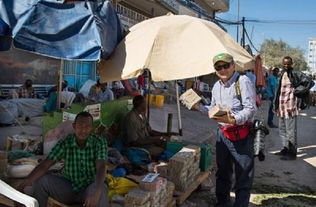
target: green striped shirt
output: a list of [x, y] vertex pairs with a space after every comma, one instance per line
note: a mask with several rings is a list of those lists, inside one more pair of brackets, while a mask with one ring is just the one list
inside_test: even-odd
[[88, 139], [84, 148], [80, 148], [78, 145], [74, 134], [70, 134], [64, 139], [60, 140], [53, 148], [47, 158], [57, 162], [64, 159], [64, 167], [62, 173], [62, 175], [70, 181], [71, 181], [73, 189], [77, 191], [87, 186], [95, 181], [96, 171], [96, 160], [107, 160], [107, 145], [106, 140], [96, 135], [89, 135]]

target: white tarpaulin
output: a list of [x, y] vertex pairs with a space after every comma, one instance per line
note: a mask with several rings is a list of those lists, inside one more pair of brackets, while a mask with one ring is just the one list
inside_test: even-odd
[[27, 99], [22, 98], [20, 99], [12, 99], [0, 101], [0, 123], [5, 124], [11, 124], [16, 123], [16, 119], [19, 117], [32, 117], [42, 115], [44, 111], [43, 106], [44, 108], [45, 100], [39, 99]]

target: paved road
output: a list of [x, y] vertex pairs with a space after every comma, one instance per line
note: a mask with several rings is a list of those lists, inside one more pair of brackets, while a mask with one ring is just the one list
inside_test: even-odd
[[[278, 129], [270, 129], [270, 134], [266, 138], [266, 160], [260, 163], [256, 158], [255, 169], [255, 178], [254, 183], [255, 191], [252, 196], [252, 200], [258, 194], [267, 193], [271, 188], [271, 193], [275, 193], [275, 191], [283, 191], [279, 193], [288, 193], [295, 189], [297, 193], [301, 192], [312, 191], [316, 192], [316, 107], [311, 107], [310, 109], [302, 111], [298, 118], [298, 158], [294, 161], [282, 161], [279, 156], [273, 154], [282, 148], [281, 141], [278, 135]], [[198, 112], [190, 111], [182, 107], [181, 110], [183, 125], [184, 139], [193, 141], [202, 142], [214, 143], [214, 136], [216, 128], [216, 123], [210, 120]], [[173, 112], [173, 130], [177, 131], [177, 114], [175, 105], [165, 105], [163, 109], [152, 108], [150, 121], [153, 128], [160, 130], [166, 130], [167, 114]], [[198, 194], [193, 196], [192, 200], [198, 204], [197, 206], [206, 206], [213, 202], [214, 198], [210, 199], [212, 192]], [[257, 116], [263, 117], [267, 117], [267, 111], [268, 103], [264, 103]], [[275, 117], [275, 123], [277, 124], [279, 118]], [[212, 162], [215, 164], [215, 157]], [[289, 189], [287, 192], [283, 189]], [[214, 175], [212, 179], [214, 182]]]

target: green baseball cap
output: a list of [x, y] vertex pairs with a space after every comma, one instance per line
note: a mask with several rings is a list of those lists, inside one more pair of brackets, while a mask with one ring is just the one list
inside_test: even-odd
[[233, 58], [230, 54], [224, 53], [219, 53], [221, 54], [216, 54], [218, 55], [214, 56], [213, 61], [214, 66], [218, 61], [222, 61], [228, 63], [229, 63], [233, 62]]

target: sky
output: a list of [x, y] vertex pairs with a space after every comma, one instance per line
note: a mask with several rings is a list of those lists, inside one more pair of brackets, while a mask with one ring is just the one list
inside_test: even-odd
[[[247, 19], [264, 20], [314, 20], [313, 23], [307, 24], [298, 24], [262, 23], [258, 23], [246, 22], [246, 29], [251, 37], [254, 45], [258, 50], [264, 39], [269, 39], [282, 40], [284, 41], [293, 47], [299, 47], [306, 52], [308, 48], [308, 39], [311, 37], [316, 37], [316, 0], [239, 0], [239, 12], [240, 20], [243, 16]], [[217, 16], [223, 19], [231, 21], [237, 21], [238, 15], [238, 0], [230, 0], [230, 9], [228, 12], [221, 14], [217, 14]], [[223, 25], [228, 31], [231, 36], [236, 40], [237, 32], [236, 26], [231, 26], [224, 24]], [[240, 26], [238, 30], [242, 30]]]

